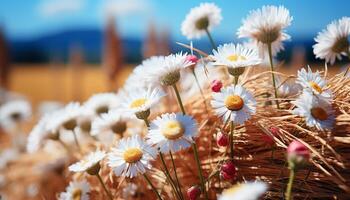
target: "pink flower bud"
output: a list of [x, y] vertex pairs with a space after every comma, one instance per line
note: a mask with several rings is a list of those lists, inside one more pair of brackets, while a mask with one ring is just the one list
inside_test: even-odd
[[189, 199], [190, 200], [194, 200], [198, 199], [201, 193], [201, 191], [199, 187], [197, 186], [194, 186], [190, 187], [187, 191], [187, 195]]
[[288, 159], [290, 162], [291, 163], [297, 166], [297, 165], [301, 165], [305, 163], [304, 162], [308, 160], [310, 156], [310, 152], [308, 148], [305, 145], [298, 141], [294, 140], [289, 145], [287, 149], [287, 155]]
[[213, 80], [211, 84], [211, 90], [214, 92], [220, 92], [222, 87], [223, 87], [223, 85], [221, 81], [219, 80]]
[[225, 163], [221, 166], [220, 175], [224, 180], [234, 180], [236, 176], [236, 170], [235, 166], [232, 161], [229, 161]]
[[197, 64], [198, 60], [199, 60], [197, 56], [193, 55], [188, 55], [186, 58], [186, 60], [192, 62], [193, 64]]
[[229, 141], [227, 135], [220, 132], [218, 132], [216, 139], [217, 145], [221, 147], [226, 147], [228, 145]]
[[301, 156], [307, 159], [310, 157], [310, 153], [308, 148], [305, 145], [298, 141], [294, 140], [289, 145], [287, 149], [288, 156], [292, 155]]

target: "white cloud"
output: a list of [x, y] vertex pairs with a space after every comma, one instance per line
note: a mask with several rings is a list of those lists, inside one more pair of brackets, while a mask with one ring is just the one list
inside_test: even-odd
[[151, 11], [151, 7], [150, 3], [146, 0], [105, 0], [102, 8], [103, 13], [106, 15], [122, 16], [140, 14], [146, 14]]
[[43, 0], [38, 6], [38, 10], [41, 15], [45, 17], [55, 16], [65, 14], [74, 13], [81, 10], [84, 6], [85, 2], [82, 0]]

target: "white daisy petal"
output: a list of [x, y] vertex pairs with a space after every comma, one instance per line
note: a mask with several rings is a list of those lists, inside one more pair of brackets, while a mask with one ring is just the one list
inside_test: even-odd
[[160, 152], [165, 153], [169, 153], [169, 151], [175, 152], [189, 147], [193, 137], [196, 137], [198, 130], [197, 123], [191, 116], [185, 115], [178, 113], [177, 114], [173, 113], [167, 113], [161, 115], [161, 116], [152, 121], [150, 126], [149, 131], [146, 137], [148, 143], [154, 146], [158, 149], [159, 147]]
[[315, 96], [310, 93], [306, 92], [304, 92], [297, 100], [292, 102], [293, 104], [297, 106], [293, 111], [293, 113], [300, 116], [305, 118], [306, 125], [310, 127], [314, 127], [318, 129], [319, 130], [331, 130], [335, 121], [334, 110], [333, 110], [331, 105], [326, 99]]
[[16, 124], [27, 120], [29, 119], [32, 113], [32, 111], [31, 106], [29, 102], [25, 100], [16, 100], [12, 101], [9, 101], [1, 105], [0, 110], [0, 126], [4, 128], [6, 130], [10, 131], [14, 128], [15, 128]]
[[340, 61], [342, 56], [349, 52], [349, 43], [348, 38], [350, 34], [350, 17], [344, 17], [340, 19], [332, 22], [331, 24], [327, 25], [326, 29], [319, 33], [315, 39], [316, 43], [313, 47], [313, 51], [316, 56], [316, 58], [325, 59], [326, 62], [333, 64], [337, 57]]
[[238, 30], [237, 34], [239, 38], [250, 38], [250, 43], [252, 43], [258, 48], [261, 55], [264, 55], [267, 50], [267, 44], [270, 43], [272, 44], [272, 52], [274, 56], [284, 48], [282, 42], [290, 39], [290, 36], [284, 32], [284, 29], [288, 27], [293, 19], [290, 15], [289, 10], [282, 6], [277, 7], [275, 6], [264, 6], [260, 9], [251, 11], [247, 18], [243, 20], [243, 24]]
[[76, 163], [71, 165], [68, 169], [71, 171], [76, 172], [85, 172], [91, 168], [95, 166], [102, 160], [103, 160], [106, 155], [107, 154], [103, 151], [96, 151], [91, 153], [85, 157], [80, 161]]
[[230, 68], [242, 68], [246, 67], [259, 65], [261, 62], [261, 60], [258, 53], [255, 49], [251, 49], [243, 46], [244, 45], [238, 44], [236, 45], [232, 43], [221, 45], [216, 49], [218, 50], [213, 50], [213, 57], [215, 61], [212, 65], [221, 66], [226, 66]]
[[221, 9], [217, 7], [214, 3], [201, 3], [198, 7], [192, 8], [188, 14], [187, 15], [184, 21], [182, 22], [181, 29], [182, 34], [188, 38], [188, 39], [192, 39], [194, 38], [198, 39], [204, 35], [206, 34], [206, 30], [210, 31], [211, 30], [221, 22], [222, 18], [221, 13]]
[[219, 117], [223, 117], [224, 122], [225, 121], [229, 120], [234, 122], [236, 124], [242, 124], [249, 119], [250, 119], [251, 115], [255, 113], [256, 107], [256, 102], [252, 94], [245, 90], [242, 86], [238, 85], [232, 85], [225, 88], [222, 88], [220, 93], [213, 93], [213, 98], [211, 102], [212, 107], [214, 108], [216, 113]]
[[298, 77], [296, 82], [302, 86], [304, 90], [305, 91], [313, 94], [321, 98], [327, 99], [331, 99], [332, 97], [332, 93], [329, 89], [325, 88], [327, 87], [327, 82], [320, 75], [318, 71], [317, 70], [314, 74], [312, 71], [310, 67], [308, 65], [308, 70], [307, 72], [304, 68], [298, 71]]
[[268, 188], [266, 183], [259, 181], [255, 181], [257, 182], [248, 182], [240, 184], [237, 184], [230, 188], [223, 191], [223, 193], [219, 196], [218, 200], [257, 200], [266, 192], [267, 188]]
[[90, 191], [90, 186], [88, 182], [85, 179], [81, 181], [71, 181], [66, 189], [66, 192], [61, 192], [58, 199], [61, 200], [68, 200], [77, 199], [84, 200], [88, 200], [90, 199], [89, 195]]
[[155, 158], [153, 153], [154, 149], [144, 141], [137, 135], [134, 135], [130, 137], [120, 140], [118, 145], [114, 149], [113, 147], [111, 151], [108, 155], [108, 165], [113, 169], [114, 173], [118, 176], [123, 176], [127, 177], [132, 178], [138, 175], [138, 174], [142, 174], [146, 172], [146, 170], [151, 168], [150, 162]]

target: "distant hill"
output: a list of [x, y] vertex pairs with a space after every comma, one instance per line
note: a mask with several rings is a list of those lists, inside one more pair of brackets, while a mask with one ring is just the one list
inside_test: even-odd
[[[89, 30], [71, 30], [58, 33], [50, 34], [35, 39], [21, 40], [14, 40], [10, 41], [10, 51], [13, 62], [36, 62], [47, 62], [53, 59], [58, 59], [66, 61], [69, 55], [70, 48], [76, 46], [84, 51], [85, 60], [90, 63], [96, 63], [101, 61], [101, 56], [103, 48], [103, 32], [95, 29]], [[126, 57], [126, 61], [131, 62], [135, 62], [139, 60], [141, 56], [141, 40], [133, 38], [123, 38], [122, 41]]]
[[[77, 46], [82, 49], [83, 49], [86, 61], [90, 63], [100, 63], [103, 47], [103, 31], [96, 29], [86, 29], [84, 30], [70, 30], [49, 34], [36, 38], [25, 40], [11, 40], [10, 43], [11, 51], [10, 51], [13, 62], [22, 63], [43, 63], [55, 59], [66, 61], [68, 57], [70, 48], [73, 46]], [[300, 47], [301, 46], [305, 48], [306, 56], [309, 63], [317, 62], [321, 61], [315, 59], [312, 50], [312, 46], [314, 42], [312, 38], [308, 38], [304, 39], [294, 39], [291, 41], [285, 43], [285, 50], [278, 57], [288, 62], [290, 59], [292, 50], [296, 47]], [[141, 38], [122, 38], [122, 41], [126, 62], [133, 63], [140, 62], [142, 58], [141, 50], [142, 46], [142, 42]], [[200, 49], [206, 52], [210, 52], [210, 45], [207, 39], [205, 38], [195, 42], [195, 47]], [[185, 49], [175, 43], [175, 41], [171, 41], [171, 48], [172, 52], [183, 51], [187, 51]], [[219, 40], [216, 44], [221, 44], [225, 42], [233, 42], [235, 41], [223, 40]]]

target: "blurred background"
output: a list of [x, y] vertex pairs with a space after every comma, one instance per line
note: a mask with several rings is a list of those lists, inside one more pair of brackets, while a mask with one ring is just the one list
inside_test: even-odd
[[[39, 102], [48, 101], [66, 102], [73, 100], [82, 101], [87, 99], [92, 93], [115, 90], [121, 86], [128, 73], [143, 59], [155, 55], [164, 55], [182, 50], [175, 42], [190, 43], [180, 32], [181, 24], [189, 10], [203, 2], [198, 0], [186, 1], [121, 0], [0, 0], [0, 87], [7, 90], [24, 95], [36, 106]], [[229, 42], [239, 42], [235, 34], [243, 18], [253, 9], [259, 8], [264, 5], [283, 5], [289, 9], [294, 19], [287, 32], [293, 37], [291, 41], [285, 43], [286, 50], [277, 57], [284, 60], [285, 68], [298, 67], [307, 64], [323, 66], [323, 61], [315, 60], [312, 52], [313, 38], [333, 20], [349, 14], [350, 1], [344, 0], [318, 0], [298, 1], [293, 0], [277, 1], [270, 0], [248, 1], [222, 1], [213, 1], [222, 8], [223, 22], [211, 33], [218, 44]], [[206, 52], [210, 52], [210, 45], [206, 37], [202, 39], [193, 41], [194, 46]]]

